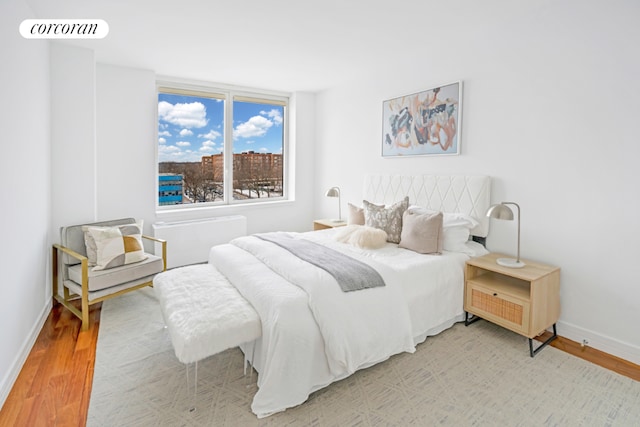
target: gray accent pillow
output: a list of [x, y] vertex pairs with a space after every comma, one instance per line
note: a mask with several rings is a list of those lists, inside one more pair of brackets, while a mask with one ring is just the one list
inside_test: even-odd
[[407, 209], [403, 216], [403, 223], [399, 247], [405, 248], [423, 254], [441, 254], [443, 249], [443, 212], [419, 214]]
[[406, 196], [403, 200], [395, 203], [389, 207], [385, 207], [373, 204], [365, 200], [363, 202], [364, 207], [365, 225], [383, 230], [387, 233], [387, 241], [394, 243], [399, 243], [401, 239], [403, 213], [408, 209], [410, 199]]

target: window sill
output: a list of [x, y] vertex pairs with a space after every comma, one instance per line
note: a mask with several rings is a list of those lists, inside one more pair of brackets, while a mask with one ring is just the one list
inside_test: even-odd
[[236, 214], [241, 214], [246, 211], [277, 208], [285, 207], [293, 205], [295, 201], [290, 199], [282, 199], [280, 200], [266, 202], [240, 203], [209, 206], [182, 207], [170, 209], [160, 209], [156, 208], [156, 218], [163, 221], [174, 220], [189, 220], [202, 218], [208, 216], [216, 216]]

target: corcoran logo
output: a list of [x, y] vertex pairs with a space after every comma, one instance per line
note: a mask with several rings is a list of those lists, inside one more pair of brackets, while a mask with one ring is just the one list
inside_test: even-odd
[[31, 39], [100, 39], [106, 37], [109, 31], [109, 27], [106, 21], [99, 19], [28, 19], [21, 22], [19, 29], [20, 33], [24, 38]]

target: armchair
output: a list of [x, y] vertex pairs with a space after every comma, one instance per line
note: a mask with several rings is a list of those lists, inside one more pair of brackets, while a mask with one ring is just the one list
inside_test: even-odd
[[[147, 286], [152, 286], [153, 277], [158, 273], [166, 270], [166, 241], [143, 235], [132, 217], [116, 220], [62, 227], [60, 244], [52, 244], [52, 270], [53, 304], [57, 302], [61, 304], [82, 320], [82, 331], [89, 329], [89, 306], [113, 297]], [[161, 257], [146, 252], [142, 246], [142, 239], [162, 243], [162, 253]], [[95, 266], [90, 266], [89, 257], [96, 258], [96, 250], [98, 255], [108, 252], [112, 256], [108, 263], [102, 262]], [[85, 241], [85, 233], [103, 233], [111, 233], [112, 239], [95, 241], [92, 237]], [[82, 307], [78, 310], [71, 301], [80, 298]], [[136, 256], [132, 258], [128, 252], [133, 245]], [[134, 230], [131, 237], [123, 230]], [[62, 295], [58, 295], [59, 285], [62, 285]], [[117, 248], [123, 249], [123, 254], [117, 254]], [[99, 244], [95, 248], [94, 243]]]

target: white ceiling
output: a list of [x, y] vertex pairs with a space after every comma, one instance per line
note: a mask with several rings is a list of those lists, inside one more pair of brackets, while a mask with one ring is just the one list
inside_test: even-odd
[[513, 1], [509, 0], [402, 0], [398, 1], [358, 0], [180, 0], [26, 0], [38, 18], [103, 19], [109, 24], [109, 36], [100, 40], [76, 40], [63, 42], [93, 49], [98, 62], [149, 69], [161, 75], [284, 91], [317, 91], [348, 82], [373, 72], [397, 72], [405, 61], [417, 55], [427, 56], [431, 46], [448, 44], [454, 48], [503, 23], [515, 16], [519, 17], [552, 0]]

